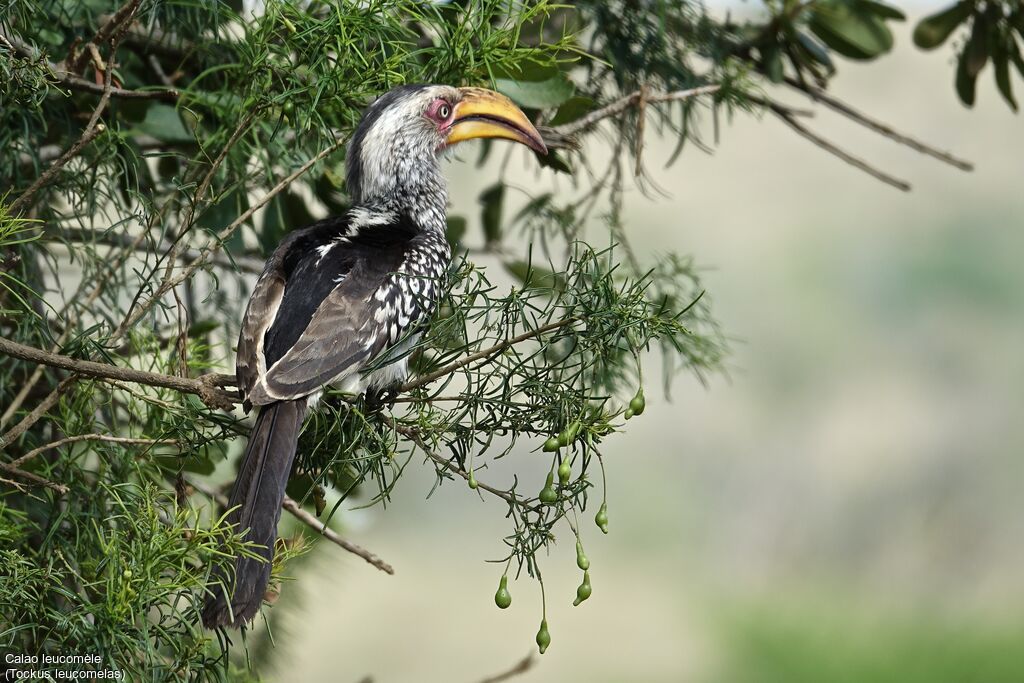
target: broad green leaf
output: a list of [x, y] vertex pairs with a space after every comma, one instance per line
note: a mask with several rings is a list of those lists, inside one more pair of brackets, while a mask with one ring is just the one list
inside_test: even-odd
[[957, 92], [960, 99], [966, 106], [973, 107], [975, 100], [976, 76], [970, 75], [967, 69], [967, 58], [964, 53], [959, 59], [955, 83]]
[[484, 191], [479, 198], [482, 208], [481, 218], [486, 242], [489, 245], [500, 242], [501, 236], [501, 222], [505, 187], [503, 183], [499, 182]]
[[536, 158], [542, 167], [550, 168], [555, 171], [569, 175], [573, 175], [573, 170], [557, 151], [552, 150], [546, 155], [537, 155]]
[[597, 103], [591, 98], [583, 96], [574, 96], [561, 105], [555, 115], [546, 125], [557, 126], [575, 121], [596, 109]]
[[1011, 40], [1009, 44], [1010, 50], [1010, 57], [1016, 66], [1021, 77], [1024, 78], [1024, 59], [1015, 41]]
[[176, 109], [170, 105], [154, 102], [148, 108], [144, 118], [135, 128], [163, 142], [190, 142], [194, 140], [194, 136], [184, 126]]
[[[998, 42], [993, 47], [993, 56], [992, 54], [996, 83], [998, 88], [1004, 99], [1015, 112], [1019, 109], [1012, 91], [1012, 87], [1009, 62], [1010, 58], [1010, 53], [1005, 43]], [[1012, 36], [1008, 35], [1005, 37], [1012, 41]]]
[[905, 14], [897, 8], [882, 2], [875, 0], [859, 0], [857, 4], [859, 4], [867, 10], [881, 18], [898, 21], [904, 21], [906, 18]]
[[968, 0], [964, 0], [942, 11], [922, 19], [915, 28], [913, 35], [914, 42], [918, 47], [928, 50], [933, 49], [943, 44], [957, 27], [971, 15], [972, 5]]
[[543, 81], [524, 81], [504, 79], [497, 79], [495, 83], [496, 89], [510, 98], [521, 106], [530, 108], [543, 109], [560, 106], [571, 98], [574, 93], [574, 86], [564, 75], [560, 74]]
[[851, 59], [866, 60], [873, 59], [890, 50], [893, 43], [893, 36], [882, 19], [866, 11], [831, 2], [814, 5], [810, 14], [809, 29], [829, 47], [838, 53]]
[[977, 77], [986, 64], [990, 55], [990, 47], [989, 24], [987, 15], [977, 14], [975, 17], [971, 35], [967, 45], [965, 54], [967, 71], [970, 76]]

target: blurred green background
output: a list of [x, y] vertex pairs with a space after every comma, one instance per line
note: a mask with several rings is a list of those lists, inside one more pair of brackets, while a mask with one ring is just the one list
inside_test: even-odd
[[[661, 170], [669, 150], [648, 131], [647, 164], [669, 196], [650, 200], [634, 189], [627, 200], [633, 242], [643, 256], [671, 250], [692, 253], [702, 265], [715, 312], [734, 341], [728, 376], [712, 376], [707, 389], [687, 375], [672, 383], [670, 401], [649, 389], [648, 409], [625, 437], [608, 441], [610, 535], [584, 524], [595, 595], [579, 608], [570, 607], [579, 578], [569, 538], [544, 563], [552, 646], [519, 681], [756, 683], [820, 681], [1024, 682], [1024, 267], [1024, 137], [1021, 120], [998, 98], [989, 68], [983, 75], [975, 111], [963, 109], [952, 88], [954, 51], [946, 46], [947, 59], [915, 50], [908, 35], [918, 17], [944, 3], [919, 3], [898, 34], [896, 53], [876, 64], [841, 68], [833, 92], [882, 120], [976, 162], [977, 170], [965, 175], [819, 110], [813, 125], [842, 146], [915, 184], [911, 194], [898, 193], [813, 147], [772, 118], [739, 117], [725, 129], [712, 157], [691, 148], [671, 169]], [[501, 507], [461, 487], [445, 485], [428, 500], [434, 467], [412, 464], [387, 508], [354, 509], [355, 500], [339, 513], [347, 534], [397, 567], [389, 577], [331, 545], [310, 556], [276, 608], [272, 677], [282, 681], [355, 681], [370, 673], [376, 681], [478, 681], [508, 668], [531, 651], [540, 615], [540, 591], [532, 581], [512, 583], [513, 607], [499, 612], [491, 600], [502, 569], [484, 560], [499, 558], [508, 527]], [[477, 217], [476, 197], [496, 174], [476, 170], [472, 148], [449, 168], [455, 212]], [[533, 189], [552, 182], [515, 155], [513, 184]], [[486, 473], [487, 482], [506, 486], [512, 475], [499, 467]]]

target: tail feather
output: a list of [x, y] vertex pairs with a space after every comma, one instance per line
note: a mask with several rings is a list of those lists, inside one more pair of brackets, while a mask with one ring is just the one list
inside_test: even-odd
[[239, 472], [229, 500], [228, 522], [242, 531], [248, 530], [245, 539], [259, 545], [254, 549], [261, 558], [239, 557], [235, 559], [232, 571], [220, 571], [216, 577], [224, 586], [214, 583], [203, 607], [202, 618], [207, 629], [222, 626], [240, 627], [252, 619], [260, 607], [270, 576], [277, 528], [286, 486], [295, 456], [298, 437], [306, 410], [306, 400], [276, 402], [261, 408], [250, 436]]

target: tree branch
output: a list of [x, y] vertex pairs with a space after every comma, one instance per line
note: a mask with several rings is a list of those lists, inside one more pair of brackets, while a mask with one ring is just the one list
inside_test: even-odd
[[858, 169], [895, 188], [905, 192], [910, 191], [911, 185], [905, 181], [890, 175], [870, 165], [866, 162], [840, 148], [831, 142], [811, 131], [800, 123], [786, 108], [771, 101], [765, 101], [768, 109], [801, 136], [823, 149]]
[[19, 469], [11, 464], [0, 462], [0, 471], [6, 472], [12, 476], [22, 479], [36, 485], [44, 486], [53, 490], [61, 494], [66, 494], [69, 490], [67, 486], [52, 482], [36, 474]]
[[120, 437], [94, 433], [63, 438], [36, 448], [11, 462], [11, 466], [18, 467], [25, 462], [46, 451], [70, 444], [86, 441], [99, 441], [132, 445], [149, 445], [162, 444], [173, 445], [179, 442], [175, 439], [160, 439]]
[[196, 378], [178, 377], [91, 361], [77, 359], [31, 347], [0, 337], [0, 353], [23, 360], [71, 371], [76, 375], [124, 381], [171, 389], [184, 393], [198, 395], [208, 406], [229, 410], [239, 401], [235, 397], [219, 388], [226, 386], [233, 386], [237, 379], [233, 375], [211, 374]]
[[604, 119], [617, 115], [629, 108], [641, 102], [646, 104], [685, 100], [701, 95], [713, 93], [719, 90], [720, 86], [716, 84], [712, 84], [684, 90], [661, 93], [645, 93], [641, 91], [637, 91], [623, 97], [610, 104], [591, 112], [577, 120], [549, 129], [560, 135], [569, 136], [580, 132]]
[[949, 153], [935, 148], [920, 141], [898, 132], [891, 127], [856, 110], [841, 100], [830, 95], [822, 89], [811, 85], [803, 84], [787, 76], [785, 83], [798, 90], [814, 101], [822, 104], [860, 124], [896, 142], [964, 171], [971, 171], [975, 168], [972, 163], [958, 158]]
[[283, 179], [239, 216], [217, 235], [215, 243], [201, 251], [199, 257], [192, 262], [179, 274], [172, 278], [165, 278], [147, 301], [130, 311], [114, 333], [112, 338], [118, 338], [141, 318], [160, 298], [174, 287], [188, 279], [206, 263], [212, 255], [218, 251], [231, 234], [257, 211], [317, 163], [346, 143], [346, 137], [337, 140]]
[[495, 354], [500, 353], [514, 345], [541, 335], [547, 332], [567, 326], [579, 320], [579, 316], [573, 316], [541, 326], [494, 345], [486, 349], [474, 353], [439, 369], [405, 384], [400, 388], [400, 392], [407, 392], [425, 385], [435, 380], [450, 374], [475, 361], [487, 358]]
[[[370, 564], [390, 575], [394, 575], [394, 568], [389, 564], [371, 552], [358, 545], [344, 539], [311, 514], [301, 508], [298, 503], [286, 495], [282, 503], [282, 509], [286, 510], [300, 521], [333, 543], [365, 560]], [[228, 502], [226, 498], [212, 489], [188, 480], [188, 485], [210, 497], [222, 507], [226, 507]]]
[[99, 118], [106, 106], [111, 92], [112, 65], [108, 65], [105, 86], [101, 87], [103, 94], [92, 114], [88, 123], [78, 140], [70, 147], [17, 198], [11, 203], [9, 210], [12, 215], [17, 215], [25, 208], [30, 205], [30, 201], [39, 190], [49, 183], [60, 170], [86, 146], [105, 130], [105, 125], [97, 123]]
[[343, 538], [312, 514], [301, 507], [298, 502], [285, 495], [282, 507], [313, 530], [344, 549], [364, 559], [368, 563], [390, 575], [394, 575], [395, 571], [392, 566], [371, 552]]
[[[424, 453], [429, 458], [447, 470], [461, 477], [468, 482], [470, 478], [469, 473], [454, 464], [449, 460], [438, 454], [425, 443], [420, 433], [417, 429], [400, 424], [391, 417], [392, 425], [396, 432], [402, 434], [413, 441]], [[527, 510], [538, 511], [537, 507], [518, 497], [510, 491], [501, 490], [477, 481], [477, 488], [488, 492], [506, 501], [511, 505], [519, 506]]]
[[[104, 86], [88, 80], [68, 71], [60, 65], [42, 59], [35, 49], [13, 36], [0, 33], [0, 38], [14, 51], [30, 61], [42, 61], [58, 82], [69, 89], [96, 94], [104, 94]], [[121, 99], [155, 99], [167, 101], [176, 101], [180, 96], [180, 92], [174, 89], [134, 90], [130, 90], [112, 86], [110, 90], [110, 97]]]

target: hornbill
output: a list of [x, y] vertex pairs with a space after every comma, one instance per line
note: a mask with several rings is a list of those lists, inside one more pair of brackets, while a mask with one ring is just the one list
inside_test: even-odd
[[[377, 98], [366, 110], [349, 143], [346, 158], [346, 185], [353, 207], [344, 215], [331, 217], [287, 235], [268, 260], [248, 302], [237, 347], [236, 374], [246, 410], [259, 409], [228, 504], [227, 522], [246, 535], [260, 558], [235, 557], [232, 570], [216, 573], [201, 614], [206, 627], [244, 626], [259, 610], [270, 576], [276, 529], [303, 419], [328, 384], [354, 394], [392, 392], [408, 375], [406, 356], [440, 298], [451, 255], [445, 233], [447, 193], [439, 159], [454, 143], [475, 138], [503, 138], [521, 143], [542, 154], [547, 150], [536, 128], [507, 97], [485, 89], [413, 84], [396, 88]], [[364, 373], [373, 360], [389, 349], [399, 360]]]

